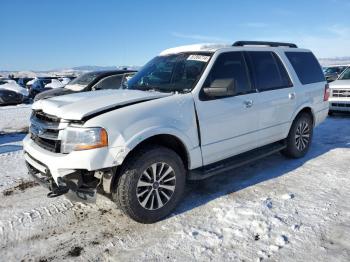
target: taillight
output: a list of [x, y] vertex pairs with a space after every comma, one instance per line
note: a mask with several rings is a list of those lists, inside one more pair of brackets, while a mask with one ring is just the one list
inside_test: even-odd
[[330, 93], [329, 89], [329, 85], [328, 82], [325, 86], [324, 95], [324, 99], [322, 100], [327, 101], [329, 100]]

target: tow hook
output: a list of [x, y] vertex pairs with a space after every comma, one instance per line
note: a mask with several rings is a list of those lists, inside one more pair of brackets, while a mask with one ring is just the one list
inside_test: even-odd
[[50, 198], [58, 197], [59, 196], [65, 194], [69, 191], [69, 188], [67, 187], [58, 187], [51, 189], [52, 191], [47, 194], [47, 197]]
[[68, 187], [64, 186], [57, 186], [51, 178], [49, 188], [51, 190], [47, 195], [48, 198], [52, 198], [57, 197], [64, 194], [68, 193], [69, 189]]

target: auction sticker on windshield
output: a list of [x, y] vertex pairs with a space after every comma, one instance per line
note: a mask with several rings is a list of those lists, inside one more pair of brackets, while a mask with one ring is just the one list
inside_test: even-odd
[[204, 62], [208, 62], [210, 58], [210, 56], [200, 55], [190, 55], [187, 59], [187, 60], [198, 61]]

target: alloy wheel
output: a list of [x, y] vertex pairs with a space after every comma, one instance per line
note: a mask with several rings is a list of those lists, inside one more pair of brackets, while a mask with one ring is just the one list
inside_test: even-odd
[[295, 135], [295, 144], [297, 148], [299, 151], [303, 151], [308, 145], [310, 141], [310, 139], [311, 133], [309, 125], [306, 121], [301, 121], [297, 127]]
[[162, 207], [167, 204], [172, 197], [175, 190], [176, 182], [176, 178], [175, 173], [172, 167], [166, 163], [162, 162], [158, 162], [153, 164], [144, 170], [139, 179], [137, 184], [136, 191], [137, 198], [140, 205], [144, 208], [148, 210], [156, 210]]

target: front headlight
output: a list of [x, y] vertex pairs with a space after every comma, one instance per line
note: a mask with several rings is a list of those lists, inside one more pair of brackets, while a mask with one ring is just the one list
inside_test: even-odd
[[75, 151], [85, 150], [104, 147], [108, 147], [108, 137], [107, 133], [105, 129], [96, 127], [96, 128], [71, 127], [70, 127], [68, 127], [61, 131], [61, 153], [69, 153]]

